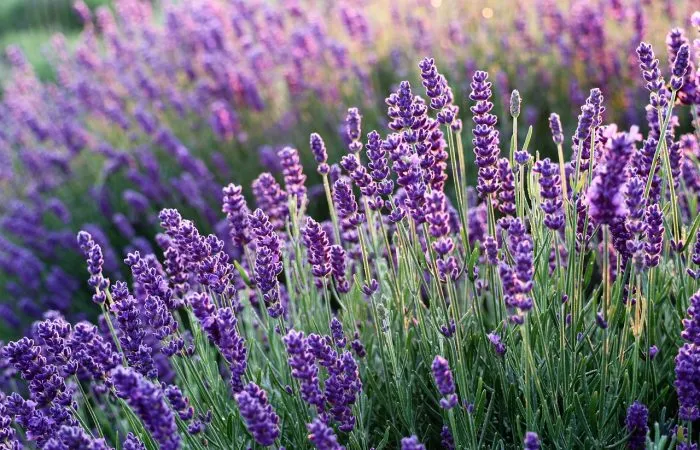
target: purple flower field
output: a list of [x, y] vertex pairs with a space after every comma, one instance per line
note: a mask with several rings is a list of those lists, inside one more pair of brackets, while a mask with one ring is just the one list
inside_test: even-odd
[[692, 2], [635, 0], [505, 1], [408, 0], [402, 1], [122, 0], [94, 9], [80, 0], [72, 8], [84, 27], [77, 39], [57, 34], [43, 47], [52, 73], [38, 73], [18, 45], [5, 48], [6, 77], [0, 87], [0, 448], [57, 450], [214, 449], [422, 450], [429, 449], [697, 449], [700, 437], [700, 293], [700, 8]]

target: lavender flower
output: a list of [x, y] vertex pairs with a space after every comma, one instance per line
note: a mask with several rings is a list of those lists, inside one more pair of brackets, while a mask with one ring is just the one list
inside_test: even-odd
[[301, 208], [306, 194], [306, 189], [305, 184], [306, 177], [303, 173], [303, 168], [300, 162], [298, 153], [296, 149], [290, 147], [286, 147], [279, 151], [278, 155], [280, 159], [284, 178], [286, 192], [290, 195], [296, 197], [297, 208]]
[[356, 154], [362, 149], [362, 145], [359, 140], [361, 133], [361, 121], [362, 117], [357, 108], [349, 108], [347, 113], [346, 122], [346, 136], [350, 142], [349, 147], [350, 152]]
[[134, 412], [142, 421], [144, 425], [161, 449], [168, 450], [175, 450], [180, 448], [180, 439], [172, 410], [166, 404], [163, 391], [131, 368], [118, 367], [111, 374], [112, 381], [117, 396], [125, 401]]
[[445, 409], [452, 409], [458, 402], [457, 396], [455, 393], [455, 386], [451, 370], [450, 371], [449, 363], [446, 359], [438, 355], [434, 359], [432, 365], [432, 370], [433, 376], [439, 391], [443, 397], [440, 401], [440, 406]]
[[627, 430], [630, 435], [627, 442], [629, 448], [633, 450], [642, 450], [646, 448], [646, 436], [648, 431], [648, 427], [647, 423], [648, 419], [648, 411], [646, 406], [639, 402], [634, 402], [628, 409], [625, 423], [626, 423]]
[[330, 327], [334, 341], [336, 346], [340, 348], [344, 348], [347, 344], [347, 340], [344, 334], [343, 329], [342, 323], [336, 318], [338, 317], [333, 317], [330, 324]]
[[242, 248], [251, 241], [248, 218], [249, 212], [245, 199], [242, 194], [242, 187], [230, 184], [222, 189], [223, 195], [223, 201], [222, 212], [226, 213], [230, 231], [230, 235], [234, 243]]
[[592, 147], [591, 138], [592, 135], [600, 124], [600, 116], [604, 109], [602, 106], [602, 95], [599, 89], [592, 89], [590, 94], [586, 102], [581, 108], [581, 113], [578, 118], [578, 123], [576, 131], [572, 139], [574, 147], [574, 152], [576, 164], [581, 173], [588, 170]]
[[645, 256], [645, 264], [647, 268], [656, 267], [659, 263], [663, 245], [663, 235], [664, 231], [663, 220], [663, 214], [658, 205], [659, 204], [653, 204], [646, 207], [645, 222], [646, 243], [644, 244]]
[[289, 356], [288, 360], [289, 364], [292, 369], [292, 376], [300, 381], [302, 399], [311, 405], [316, 407], [319, 413], [323, 411], [325, 406], [325, 399], [319, 388], [318, 369], [314, 363], [314, 357], [309, 346], [309, 342], [303, 332], [298, 332], [291, 329], [283, 339]]
[[102, 275], [102, 270], [104, 261], [101, 247], [93, 240], [91, 235], [85, 231], [80, 231], [77, 238], [79, 247], [87, 259], [88, 269], [90, 276], [88, 283], [91, 287], [95, 289], [95, 293], [92, 298], [95, 303], [102, 304], [106, 301], [106, 291], [109, 287], [110, 281]]
[[327, 152], [325, 144], [320, 135], [316, 133], [312, 133], [310, 136], [310, 147], [315, 160], [318, 164], [317, 169], [318, 173], [322, 175], [326, 175], [330, 172], [330, 168], [327, 163]]
[[261, 209], [256, 209], [254, 213], [249, 216], [250, 224], [256, 239], [255, 281], [257, 286], [262, 293], [265, 304], [271, 317], [279, 317], [283, 311], [282, 305], [280, 303], [279, 284], [277, 278], [283, 268], [281, 251], [279, 238], [273, 230], [271, 223]]
[[207, 294], [195, 294], [190, 297], [190, 303], [195, 316], [209, 339], [219, 350], [224, 358], [229, 364], [231, 371], [231, 389], [235, 392], [240, 392], [243, 388], [243, 379], [247, 366], [247, 358], [248, 352], [245, 346], [245, 341], [236, 328], [238, 321], [231, 307], [223, 307], [216, 309]]
[[335, 434], [331, 428], [319, 418], [317, 417], [310, 423], [306, 425], [309, 432], [308, 438], [318, 450], [345, 450], [345, 447], [340, 445]]
[[540, 441], [537, 433], [533, 432], [527, 432], [524, 439], [524, 450], [540, 450]]
[[146, 450], [145, 445], [132, 433], [128, 433], [127, 437], [122, 445], [122, 450]]
[[520, 114], [521, 104], [521, 99], [520, 94], [518, 90], [512, 90], [510, 98], [510, 113], [513, 118], [517, 118]]
[[648, 354], [650, 360], [654, 360], [656, 357], [659, 351], [658, 347], [655, 345], [653, 345], [649, 347]]
[[499, 184], [499, 188], [497, 192], [498, 202], [498, 210], [505, 215], [514, 215], [516, 211], [515, 200], [515, 180], [510, 162], [507, 158], [502, 158], [497, 161]]
[[[519, 313], [527, 312], [532, 308], [533, 304], [529, 294], [532, 288], [534, 269], [534, 251], [531, 237], [526, 232], [525, 226], [520, 219], [513, 219], [508, 228], [508, 245], [515, 264], [512, 267], [502, 260], [499, 265], [499, 273], [504, 291], [504, 302], [510, 310], [517, 309]], [[523, 317], [519, 314], [513, 314], [509, 319], [515, 323], [522, 323]]]
[[553, 140], [556, 145], [562, 145], [564, 141], [564, 137], [563, 135], [561, 121], [559, 115], [555, 113], [551, 113], [549, 119], [549, 125]]
[[419, 157], [406, 143], [400, 143], [391, 156], [393, 162], [392, 167], [397, 175], [397, 183], [404, 188], [407, 197], [404, 204], [417, 224], [423, 223], [425, 219], [423, 209], [427, 187], [424, 181]]
[[455, 450], [455, 446], [454, 439], [450, 430], [448, 426], [443, 426], [441, 432], [441, 445], [444, 450]]
[[681, 89], [683, 85], [685, 75], [689, 65], [689, 49], [688, 44], [684, 44], [679, 48], [673, 63], [672, 77], [670, 83], [672, 90], [677, 91]]
[[324, 285], [325, 277], [331, 273], [331, 263], [330, 250], [328, 236], [319, 223], [307, 216], [305, 228], [301, 231], [304, 243], [307, 248], [308, 261], [312, 268], [312, 273], [321, 287]]
[[364, 196], [368, 198], [368, 200], [372, 200], [377, 190], [377, 185], [367, 171], [367, 170], [360, 162], [356, 154], [350, 154], [343, 157], [341, 161], [341, 166], [350, 176], [362, 194]]
[[[397, 92], [393, 93], [386, 99], [386, 103], [389, 107], [388, 114], [391, 120], [389, 124], [389, 128], [395, 131], [401, 131], [401, 135], [397, 135], [404, 143], [409, 144], [415, 143], [418, 137], [417, 130], [422, 128], [427, 120], [426, 109], [425, 104], [412, 94], [410, 85], [408, 81], [402, 81]], [[390, 144], [387, 137], [385, 144]]]
[[[377, 194], [381, 196], [385, 197], [392, 193], [394, 188], [393, 181], [389, 177], [390, 173], [386, 154], [381, 137], [376, 131], [371, 131], [367, 136], [366, 152], [369, 160], [368, 167], [370, 170], [370, 174], [377, 185]], [[377, 207], [373, 209], [379, 209], [383, 203], [380, 197], [375, 200]]]
[[686, 342], [679, 350], [675, 363], [675, 369], [676, 379], [674, 384], [678, 397], [680, 419], [693, 421], [700, 417], [700, 299], [700, 292], [696, 292], [690, 299], [690, 306], [687, 312], [687, 317], [683, 321], [683, 329], [681, 336]]
[[245, 423], [247, 428], [257, 443], [263, 446], [268, 446], [273, 445], [280, 433], [279, 426], [279, 418], [272, 408], [268, 401], [266, 392], [254, 383], [251, 382], [240, 392], [235, 395], [236, 402], [238, 403], [240, 413]]
[[499, 152], [499, 135], [495, 127], [497, 120], [496, 116], [490, 113], [494, 104], [490, 102], [491, 94], [491, 83], [487, 81], [489, 73], [477, 70], [472, 78], [470, 100], [477, 102], [471, 109], [475, 126], [473, 143], [478, 169], [478, 180], [477, 189], [480, 195], [486, 197], [498, 190], [498, 181], [496, 163]]
[[283, 191], [272, 175], [268, 173], [261, 173], [252, 184], [252, 189], [258, 208], [262, 210], [271, 222], [275, 230], [280, 230], [284, 229], [286, 220], [289, 214], [287, 200], [287, 192]]
[[350, 289], [350, 285], [346, 277], [346, 254], [342, 246], [336, 245], [330, 246], [331, 262], [331, 272], [335, 281], [336, 289], [341, 293], [347, 293]]
[[419, 442], [417, 436], [413, 435], [412, 436], [401, 439], [401, 450], [426, 450], [425, 446]]
[[[642, 178], [642, 180], [647, 180], [649, 177], [658, 141], [650, 136], [643, 144], [635, 158], [633, 160], [636, 172], [636, 174]], [[661, 195], [661, 178], [659, 174], [660, 169], [660, 165], [657, 163], [652, 179], [651, 188], [649, 192], [649, 198], [647, 201], [647, 205], [653, 203], [658, 203]]]
[[429, 225], [428, 229], [431, 236], [436, 239], [432, 244], [433, 250], [437, 253], [438, 257], [437, 265], [440, 279], [444, 282], [450, 278], [455, 279], [457, 274], [458, 268], [455, 258], [451, 254], [454, 249], [454, 242], [449, 236], [450, 229], [449, 224], [449, 214], [447, 213], [445, 193], [439, 191], [433, 191], [426, 196], [426, 211], [425, 218]]
[[659, 63], [659, 59], [656, 59], [651, 44], [642, 41], [636, 49], [638, 55], [643, 77], [646, 83], [646, 88], [652, 93], [658, 93], [664, 85], [664, 82], [658, 67]]
[[671, 88], [678, 91], [677, 98], [682, 104], [689, 105], [697, 104], [697, 91], [695, 67], [689, 57], [690, 43], [683, 30], [679, 28], [674, 28], [668, 34], [666, 40], [669, 61], [673, 75], [671, 81]]
[[353, 350], [358, 358], [364, 358], [366, 355], [366, 350], [361, 340], [360, 341], [359, 333], [356, 331], [354, 335], [354, 339], [352, 340], [350, 344]]
[[495, 351], [497, 355], [501, 356], [505, 355], [507, 349], [505, 345], [502, 341], [500, 336], [494, 332], [487, 335], [487, 336]]
[[344, 222], [348, 224], [349, 228], [355, 228], [365, 221], [364, 214], [358, 213], [358, 206], [351, 188], [347, 182], [341, 179], [334, 184], [333, 195], [333, 199], [336, 205], [339, 216]]
[[626, 172], [625, 168], [630, 157], [634, 151], [634, 144], [630, 136], [625, 133], [620, 133], [608, 140], [606, 153], [603, 161], [596, 167], [595, 176], [588, 191], [589, 214], [594, 221], [601, 225], [610, 225], [616, 217], [624, 216], [627, 212], [624, 201], [624, 185], [626, 181]]
[[116, 282], [112, 291], [113, 307], [120, 333], [119, 339], [123, 352], [130, 366], [148, 378], [155, 378], [158, 373], [153, 358], [153, 350], [147, 343], [147, 332], [142, 322], [140, 309], [136, 300], [129, 292], [125, 282]]
[[65, 450], [74, 449], [97, 450], [109, 450], [110, 448], [103, 439], [94, 439], [86, 433], [82, 427], [78, 426], [61, 426], [54, 435], [54, 436], [47, 441], [42, 448], [44, 450]]
[[443, 109], [448, 102], [448, 98], [445, 92], [446, 82], [443, 76], [438, 73], [434, 63], [434, 59], [425, 57], [419, 64], [421, 71], [422, 84], [426, 89], [427, 96], [430, 98], [430, 105], [432, 109], [439, 110]]
[[[695, 239], [695, 243], [693, 247], [693, 252], [691, 256], [691, 262], [696, 265], [700, 265], [700, 229], [696, 234]], [[690, 276], [696, 279], [700, 278], [700, 270], [695, 270], [688, 268], [687, 270]]]
[[537, 162], [533, 168], [533, 172], [539, 173], [540, 194], [543, 199], [540, 205], [545, 214], [544, 222], [545, 226], [555, 231], [563, 228], [565, 224], [565, 219], [563, 211], [562, 190], [560, 173], [558, 165], [551, 162], [549, 158], [546, 158]]

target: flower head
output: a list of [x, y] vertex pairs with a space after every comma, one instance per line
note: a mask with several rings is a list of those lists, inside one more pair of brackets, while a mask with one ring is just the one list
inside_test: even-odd
[[534, 432], [527, 432], [524, 439], [524, 450], [539, 450], [541, 445], [539, 439], [538, 434]]
[[257, 385], [251, 382], [240, 392], [235, 395], [235, 399], [238, 404], [240, 413], [245, 423], [247, 428], [257, 443], [263, 446], [268, 446], [272, 445], [280, 434], [279, 423], [279, 418], [272, 408], [268, 401], [267, 393]]
[[426, 450], [426, 447], [418, 440], [417, 436], [413, 435], [412, 436], [401, 439], [401, 450]]
[[648, 431], [648, 427], [647, 423], [648, 419], [648, 410], [646, 406], [639, 402], [635, 402], [628, 408], [625, 422], [627, 430], [630, 435], [628, 439], [628, 448], [635, 450], [642, 450], [646, 448], [646, 436]]
[[433, 376], [439, 391], [443, 397], [440, 401], [441, 408], [450, 409], [456, 405], [458, 401], [455, 391], [455, 386], [453, 376], [449, 366], [449, 362], [444, 358], [438, 355], [434, 359], [432, 365], [432, 370]]

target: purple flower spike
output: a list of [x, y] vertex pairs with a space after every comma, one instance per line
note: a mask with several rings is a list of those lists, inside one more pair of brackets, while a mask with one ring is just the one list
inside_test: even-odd
[[455, 445], [453, 436], [448, 426], [442, 426], [441, 435], [441, 445], [444, 450], [455, 450]]
[[143, 422], [145, 427], [162, 450], [176, 450], [180, 448], [180, 439], [172, 410], [167, 405], [163, 391], [131, 368], [118, 367], [111, 374], [112, 381], [117, 396], [125, 401], [129, 406]]
[[257, 385], [251, 382], [240, 392], [234, 396], [238, 404], [240, 413], [245, 423], [247, 428], [257, 443], [263, 446], [272, 446], [280, 434], [279, 425], [279, 418], [272, 408], [268, 401], [266, 392]]
[[340, 445], [337, 440], [337, 437], [333, 431], [324, 421], [317, 417], [313, 420], [314, 421], [306, 426], [309, 432], [308, 438], [314, 445], [317, 450], [345, 450], [345, 447]]
[[505, 345], [502, 341], [500, 336], [494, 332], [487, 335], [489, 341], [493, 346], [495, 351], [498, 356], [504, 356], [507, 350]]
[[283, 311], [280, 301], [279, 283], [277, 278], [283, 269], [282, 257], [279, 238], [277, 234], [273, 230], [272, 226], [266, 215], [258, 208], [249, 218], [251, 227], [256, 238], [255, 283], [262, 293], [265, 304], [271, 317], [279, 317]]
[[248, 219], [250, 212], [242, 193], [242, 187], [230, 184], [223, 188], [223, 201], [222, 212], [226, 213], [230, 231], [230, 235], [235, 244], [242, 248], [251, 241]]
[[625, 422], [627, 430], [630, 435], [627, 442], [629, 450], [642, 450], [646, 448], [646, 437], [648, 430], [648, 410], [646, 406], [639, 402], [635, 402], [628, 408]]
[[540, 194], [543, 199], [540, 206], [545, 214], [544, 225], [553, 230], [558, 230], [563, 228], [565, 224], [565, 217], [562, 209], [563, 205], [561, 180], [559, 166], [551, 161], [549, 157], [536, 163], [533, 168], [533, 172], [539, 173]]
[[692, 44], [686, 36], [683, 29], [675, 28], [668, 33], [666, 40], [668, 55], [668, 60], [672, 69], [671, 88], [677, 91], [677, 97], [681, 104], [692, 105], [698, 103], [698, 91], [696, 81], [696, 73], [694, 64], [691, 60], [690, 49]]
[[343, 329], [342, 323], [334, 316], [330, 323], [330, 327], [335, 345], [340, 348], [344, 348], [347, 344], [347, 340], [344, 334]]
[[327, 152], [325, 144], [323, 140], [320, 135], [316, 133], [312, 133], [310, 136], [310, 147], [315, 160], [318, 164], [317, 169], [318, 173], [322, 175], [326, 175], [330, 172], [330, 168], [327, 162]]
[[453, 376], [449, 366], [449, 362], [444, 358], [438, 355], [434, 359], [432, 365], [432, 371], [438, 390], [443, 397], [440, 401], [440, 404], [443, 409], [451, 409], [458, 403], [458, 399], [455, 393], [455, 386]]
[[310, 217], [306, 217], [306, 225], [302, 231], [302, 237], [307, 250], [308, 261], [312, 268], [312, 273], [320, 285], [323, 286], [325, 277], [331, 273], [331, 262], [329, 242], [328, 236], [320, 224]]
[[301, 207], [304, 201], [306, 194], [306, 188], [304, 184], [306, 180], [297, 150], [290, 147], [285, 147], [277, 153], [281, 161], [282, 171], [284, 176], [285, 188], [287, 192], [290, 196], [296, 196], [297, 204], [297, 208]]
[[425, 57], [419, 64], [421, 71], [422, 84], [426, 89], [427, 96], [430, 98], [430, 105], [432, 109], [437, 110], [443, 109], [449, 100], [446, 94], [446, 80], [437, 70], [435, 64], [434, 59]]
[[255, 179], [252, 184], [253, 194], [255, 198], [257, 206], [263, 211], [273, 225], [275, 230], [280, 230], [284, 229], [287, 217], [289, 216], [288, 205], [288, 194], [280, 186], [270, 173], [264, 172]]
[[341, 179], [334, 184], [333, 195], [333, 199], [336, 205], [338, 213], [342, 221], [346, 222], [351, 228], [357, 228], [365, 219], [364, 214], [358, 213], [358, 206], [350, 185], [346, 181]]
[[358, 153], [362, 148], [361, 142], [359, 141], [361, 133], [361, 121], [362, 117], [357, 108], [349, 108], [346, 117], [346, 133], [347, 137], [350, 142], [349, 149], [352, 153]]
[[550, 129], [554, 143], [558, 145], [562, 145], [564, 141], [564, 137], [563, 135], [561, 121], [559, 115], [555, 113], [552, 113], [549, 118], [549, 123]]
[[498, 201], [498, 210], [505, 215], [514, 215], [516, 211], [515, 198], [515, 180], [512, 168], [511, 169], [510, 161], [506, 158], [502, 158], [497, 161], [499, 183], [499, 187], [497, 195]]
[[527, 432], [524, 439], [524, 450], [539, 450], [541, 445], [538, 434], [534, 432]]
[[676, 365], [675, 369], [676, 379], [674, 384], [678, 397], [679, 407], [679, 419], [692, 421], [700, 418], [700, 290], [690, 297], [690, 305], [687, 312], [687, 316], [683, 321], [683, 329], [681, 336], [685, 342], [679, 351], [675, 361]]
[[593, 221], [601, 225], [611, 225], [616, 218], [624, 216], [627, 212], [624, 200], [624, 188], [627, 178], [626, 166], [630, 157], [635, 150], [631, 136], [626, 133], [619, 133], [608, 141], [604, 159], [596, 168], [594, 178], [588, 190], [589, 213]]
[[127, 437], [122, 445], [122, 450], [146, 450], [145, 445], [132, 433], [128, 433]]
[[491, 100], [491, 83], [487, 81], [489, 73], [477, 70], [472, 78], [470, 100], [477, 102], [471, 108], [475, 125], [473, 143], [478, 173], [477, 190], [481, 196], [486, 197], [498, 190], [498, 181], [496, 163], [499, 153], [499, 134], [495, 127], [497, 120], [496, 116], [490, 113], [493, 107]]
[[181, 420], [188, 421], [194, 416], [194, 408], [189, 404], [189, 400], [176, 385], [168, 385], [164, 387], [164, 392], [168, 400], [174, 411], [176, 411]]
[[426, 447], [418, 440], [417, 436], [413, 435], [412, 436], [401, 439], [401, 450], [426, 450]]
[[646, 83], [646, 88], [653, 93], [658, 93], [664, 85], [664, 82], [659, 67], [659, 60], [655, 58], [655, 54], [651, 45], [642, 41], [637, 48], [637, 52], [643, 77]]
[[682, 88], [684, 81], [684, 77], [689, 66], [689, 48], [688, 44], [683, 44], [679, 49], [673, 64], [673, 69], [672, 71], [673, 75], [670, 82], [671, 87], [675, 92]]
[[87, 259], [88, 271], [90, 275], [88, 283], [91, 287], [95, 289], [95, 293], [92, 298], [95, 303], [102, 304], [106, 301], [106, 292], [109, 287], [110, 283], [109, 279], [103, 276], [102, 271], [104, 260], [101, 247], [93, 240], [91, 235], [85, 231], [80, 231], [77, 237], [77, 241], [80, 248], [84, 255]]
[[302, 399], [311, 405], [316, 407], [319, 413], [323, 411], [325, 406], [326, 401], [319, 387], [318, 373], [318, 369], [314, 362], [314, 356], [311, 352], [308, 340], [303, 333], [291, 329], [283, 339], [289, 356], [288, 360], [289, 364], [292, 369], [292, 376], [300, 381]]
[[335, 281], [336, 289], [341, 293], [347, 293], [350, 289], [350, 285], [346, 277], [346, 253], [342, 246], [338, 245], [334, 245], [330, 247], [331, 259], [331, 272]]
[[458, 273], [457, 263], [455, 259], [451, 254], [455, 247], [453, 240], [449, 235], [450, 231], [449, 218], [445, 194], [441, 191], [433, 191], [426, 196], [426, 205], [425, 218], [429, 225], [428, 229], [431, 236], [436, 239], [432, 244], [433, 250], [437, 253], [438, 259], [437, 263], [440, 280], [445, 282], [449, 279], [454, 279]]
[[600, 89], [594, 88], [590, 92], [585, 104], [581, 108], [581, 113], [578, 118], [578, 123], [576, 131], [572, 137], [574, 153], [574, 166], [579, 165], [581, 174], [589, 169], [589, 162], [591, 154], [591, 137], [594, 132], [602, 123], [602, 115], [605, 110], [603, 103], [603, 96]]
[[660, 257], [663, 247], [663, 235], [664, 231], [663, 220], [663, 214], [657, 203], [647, 206], [645, 218], [645, 225], [646, 243], [644, 244], [645, 256], [645, 265], [649, 268], [656, 267], [660, 261]]

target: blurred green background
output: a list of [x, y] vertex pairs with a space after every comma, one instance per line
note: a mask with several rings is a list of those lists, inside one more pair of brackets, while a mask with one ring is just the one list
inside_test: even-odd
[[[20, 46], [29, 61], [35, 68], [37, 74], [43, 80], [50, 79], [55, 75], [43, 52], [53, 35], [58, 32], [64, 34], [69, 44], [76, 40], [83, 26], [73, 8], [74, 0], [0, 0], [0, 48], [4, 50], [10, 44]], [[111, 0], [83, 0], [93, 10], [100, 6], [112, 4]], [[7, 69], [4, 57], [0, 67], [0, 76], [5, 76]]]

